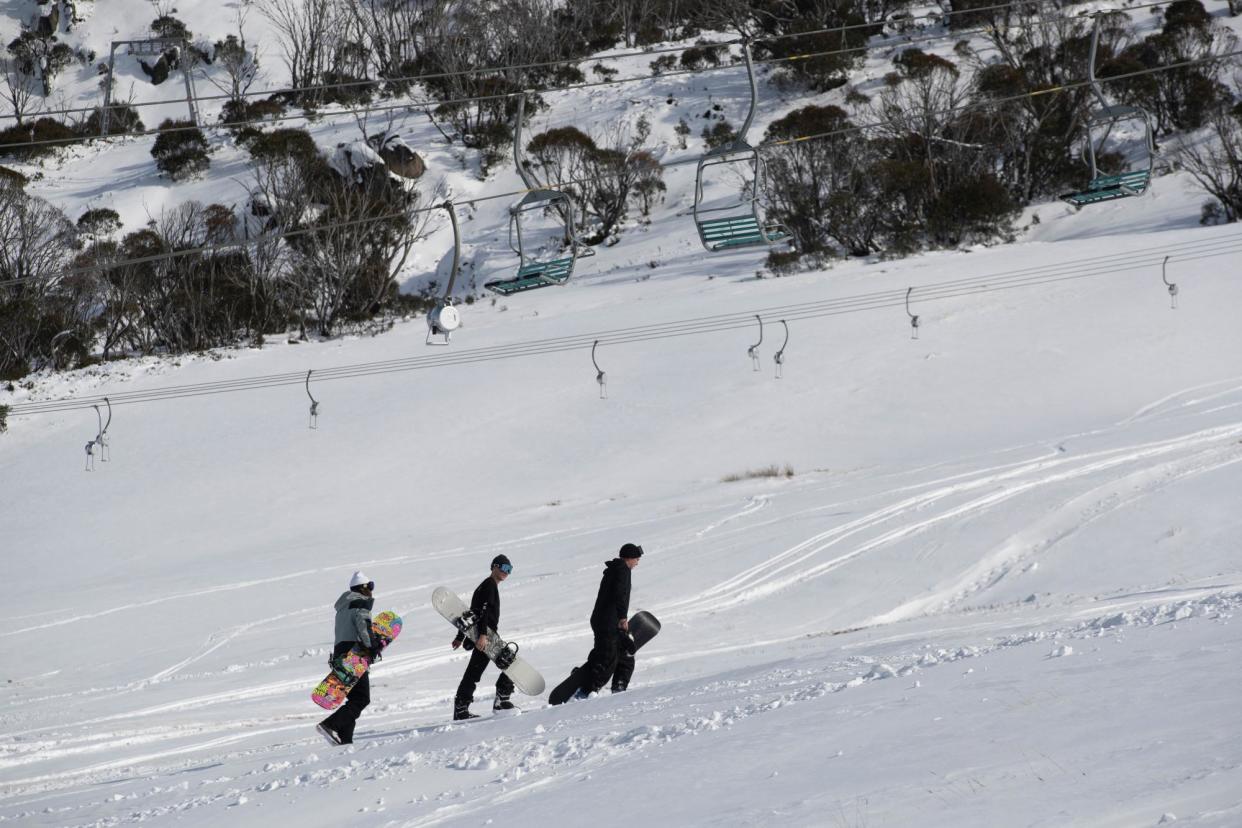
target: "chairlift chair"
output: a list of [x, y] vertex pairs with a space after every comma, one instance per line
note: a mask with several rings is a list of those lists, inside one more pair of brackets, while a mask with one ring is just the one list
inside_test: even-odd
[[[510, 208], [509, 245], [519, 255], [519, 266], [515, 275], [486, 282], [483, 287], [504, 296], [533, 289], [564, 284], [571, 278], [578, 258], [594, 255], [594, 251], [579, 241], [575, 233], [573, 201], [567, 193], [541, 186], [524, 162], [522, 150], [522, 128], [525, 115], [525, 95], [520, 95], [514, 128], [513, 150], [516, 169], [529, 191]], [[564, 238], [569, 250], [550, 257], [534, 255], [523, 227], [523, 221], [547, 210], [554, 211], [564, 226]]]
[[[503, 296], [532, 289], [565, 284], [571, 277], [580, 251], [574, 230], [572, 201], [566, 193], [547, 189], [534, 189], [510, 208], [509, 244], [519, 257], [519, 266], [515, 275], [485, 283], [484, 287]], [[555, 210], [564, 223], [568, 252], [552, 257], [540, 257], [532, 253], [523, 229], [523, 223], [534, 211]]]
[[[757, 86], [748, 42], [743, 42], [743, 50], [750, 86], [750, 105], [745, 121], [732, 142], [705, 153], [698, 162], [693, 213], [700, 240], [706, 250], [714, 252], [757, 246], [771, 246], [789, 243], [791, 235], [784, 226], [765, 217], [760, 200], [764, 167], [759, 151], [747, 142], [746, 137], [754, 116], [757, 100]], [[704, 186], [705, 172], [718, 172], [710, 168], [738, 165], [749, 168], [750, 178], [749, 193], [742, 206], [733, 204], [709, 207], [704, 204]]]
[[[1089, 83], [1100, 105], [1090, 113], [1086, 121], [1086, 159], [1090, 167], [1091, 178], [1083, 190], [1062, 195], [1061, 199], [1076, 207], [1145, 194], [1150, 185], [1155, 153], [1151, 117], [1144, 109], [1135, 106], [1110, 104], [1095, 76], [1095, 66], [1100, 30], [1100, 16], [1095, 19], [1088, 68]], [[1141, 141], [1142, 153], [1138, 160], [1120, 173], [1103, 173], [1098, 166], [1097, 144], [1102, 147], [1110, 138], [1115, 128], [1128, 122], [1141, 125], [1142, 136]]]

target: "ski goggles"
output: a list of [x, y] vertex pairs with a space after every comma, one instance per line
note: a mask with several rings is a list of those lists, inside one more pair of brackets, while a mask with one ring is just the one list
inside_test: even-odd
[[507, 575], [511, 573], [513, 569], [512, 564], [508, 563], [503, 563], [498, 565], [499, 570]]

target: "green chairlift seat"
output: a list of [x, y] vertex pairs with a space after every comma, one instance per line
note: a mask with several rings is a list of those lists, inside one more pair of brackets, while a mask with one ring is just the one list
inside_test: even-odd
[[1116, 175], [1103, 175], [1090, 182], [1084, 191], [1064, 194], [1060, 198], [1077, 207], [1128, 197], [1141, 195], [1148, 189], [1151, 178], [1151, 171], [1140, 169]]
[[757, 217], [751, 213], [738, 216], [701, 220], [697, 222], [700, 238], [705, 248], [712, 251], [720, 251], [735, 248], [781, 243], [789, 237], [782, 225], [770, 225], [761, 229]]
[[[541, 187], [523, 158], [522, 145], [522, 129], [525, 118], [525, 94], [519, 96], [514, 129], [513, 150], [516, 170], [529, 189], [519, 201], [510, 207], [509, 242], [511, 248], [519, 257], [519, 266], [515, 275], [485, 282], [484, 288], [503, 296], [551, 286], [564, 285], [571, 279], [577, 259], [595, 255], [595, 251], [578, 240], [574, 220], [574, 203], [567, 192]], [[551, 258], [543, 258], [531, 252], [523, 228], [524, 217], [536, 212], [541, 213], [554, 212], [563, 225], [563, 240], [568, 250], [557, 251]]]
[[[513, 276], [488, 281], [483, 285], [486, 289], [504, 296], [535, 289], [566, 284], [571, 279], [577, 258], [586, 255], [576, 237], [573, 221], [573, 203], [565, 192], [537, 188], [527, 194], [509, 210], [511, 218], [509, 231], [510, 247], [519, 255], [519, 267]], [[531, 211], [553, 210], [562, 218], [569, 247], [568, 254], [548, 259], [540, 259], [531, 254], [525, 242], [522, 217]]]
[[528, 290], [563, 284], [568, 281], [572, 273], [574, 262], [574, 256], [540, 262], [531, 262], [520, 266], [517, 275], [511, 278], [495, 280], [485, 283], [485, 288], [501, 295], [506, 296]]
[[[1091, 88], [1100, 105], [1090, 113], [1087, 120], [1086, 153], [1091, 176], [1085, 190], [1063, 194], [1060, 198], [1076, 208], [1118, 199], [1143, 195], [1150, 188], [1155, 152], [1150, 115], [1144, 110], [1134, 106], [1110, 104], [1095, 76], [1095, 66], [1099, 40], [1101, 16], [1095, 17], [1088, 67], [1088, 77]], [[1142, 133], [1142, 156], [1129, 164], [1130, 168], [1118, 174], [1103, 173], [1098, 166], [1097, 140], [1102, 150], [1117, 125], [1126, 122], [1140, 124]]]
[[[793, 237], [782, 224], [766, 220], [761, 211], [760, 196], [762, 190], [763, 162], [758, 151], [745, 140], [753, 119], [757, 102], [757, 86], [748, 42], [743, 42], [743, 50], [750, 88], [750, 106], [745, 120], [732, 143], [712, 150], [702, 156], [697, 164], [695, 197], [693, 213], [700, 240], [706, 250], [716, 252], [750, 247], [789, 244]], [[744, 209], [735, 204], [707, 207], [704, 203], [704, 173], [717, 165], [743, 165], [750, 170], [749, 194]]]

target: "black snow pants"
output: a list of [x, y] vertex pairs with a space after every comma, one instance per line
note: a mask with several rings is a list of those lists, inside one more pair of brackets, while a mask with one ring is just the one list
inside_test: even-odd
[[[472, 651], [470, 659], [456, 693], [455, 701], [458, 706], [467, 706], [473, 702], [473, 694], [486, 668], [491, 662], [484, 653], [476, 649]], [[496, 683], [496, 693], [497, 697], [506, 699], [512, 695], [514, 688], [513, 682], [502, 671]]]
[[[343, 744], [352, 743], [356, 722], [362, 712], [370, 704], [369, 670], [358, 681], [350, 691], [344, 704], [323, 721], [324, 725], [338, 734]], [[354, 642], [340, 642], [334, 649], [333, 659], [347, 652], [354, 646]]]
[[627, 688], [635, 668], [635, 658], [630, 646], [628, 636], [621, 630], [615, 627], [602, 629], [593, 625], [594, 643], [586, 664], [587, 683], [583, 688], [589, 692], [598, 692], [611, 680], [611, 688], [613, 692], [623, 691]]

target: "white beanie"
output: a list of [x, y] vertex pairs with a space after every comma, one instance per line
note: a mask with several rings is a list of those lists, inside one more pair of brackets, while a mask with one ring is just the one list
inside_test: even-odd
[[372, 582], [370, 578], [363, 572], [360, 570], [354, 572], [350, 580], [349, 585], [351, 588], [367, 584]]

